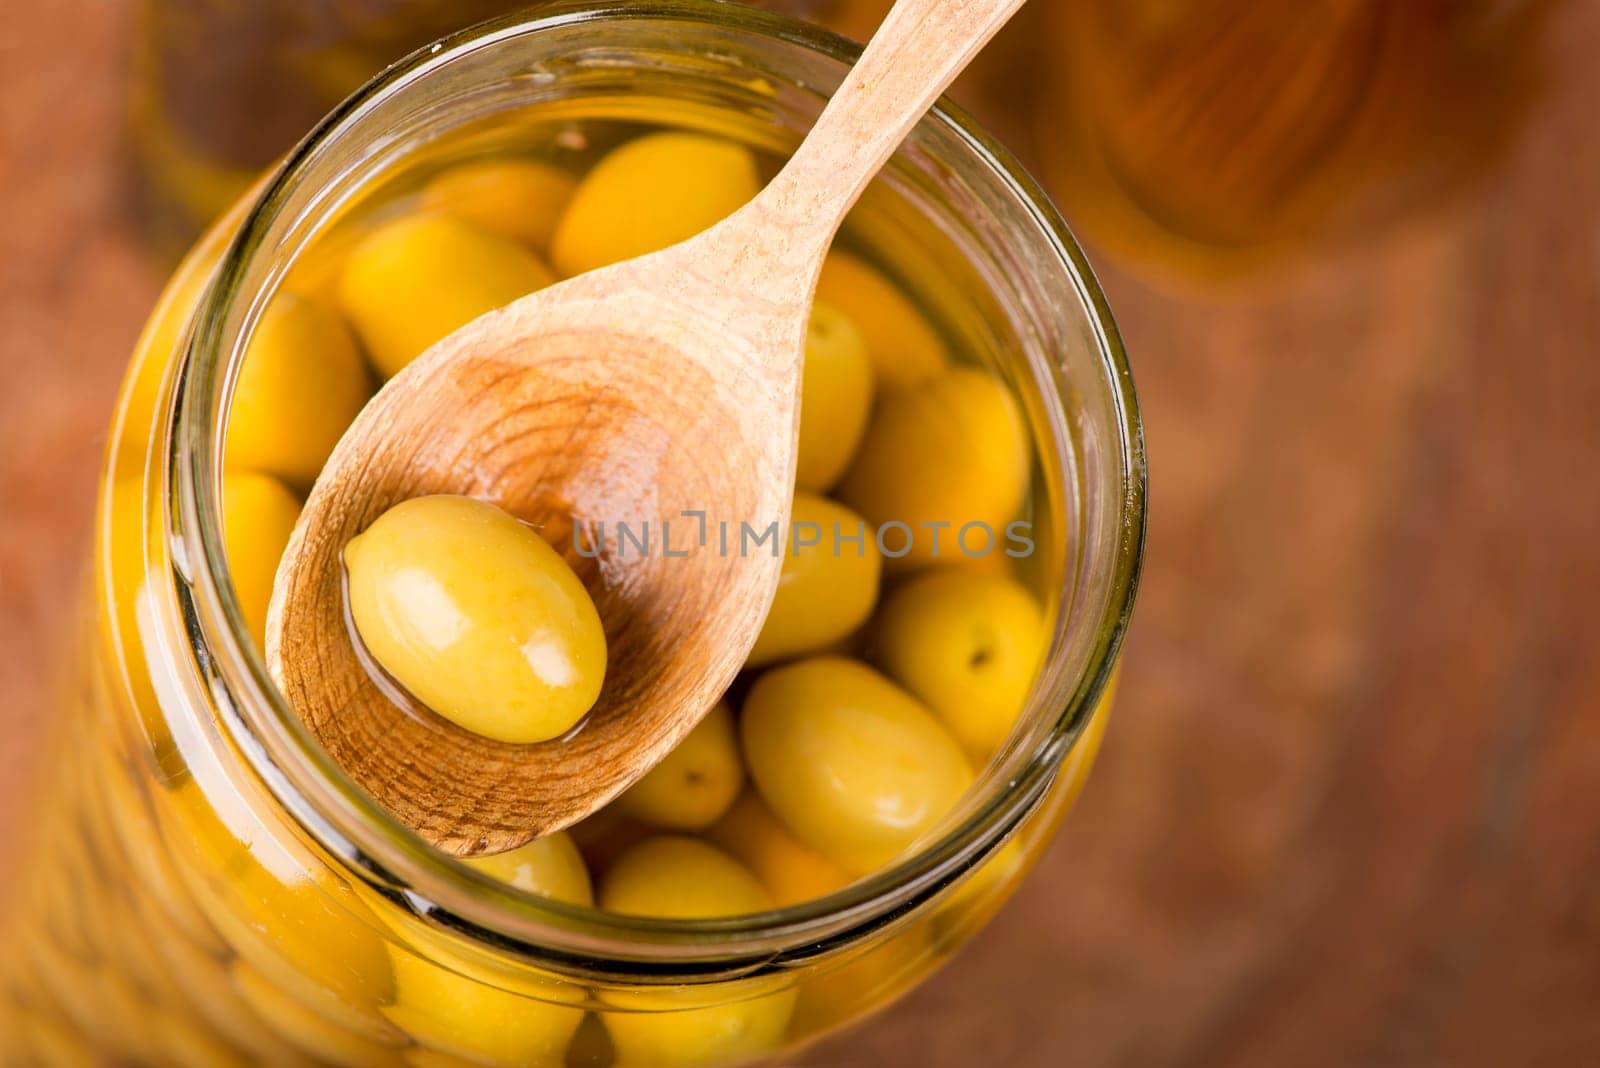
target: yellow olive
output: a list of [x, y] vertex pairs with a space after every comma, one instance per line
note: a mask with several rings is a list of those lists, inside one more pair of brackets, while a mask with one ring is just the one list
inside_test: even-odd
[[429, 347], [467, 323], [553, 282], [553, 274], [534, 254], [516, 242], [453, 217], [439, 214], [416, 214], [393, 220], [364, 237], [347, 258], [339, 282], [339, 301], [381, 374], [391, 378]]
[[228, 417], [225, 464], [229, 471], [253, 471], [271, 474], [297, 486], [309, 486], [319, 474], [332, 449], [373, 392], [370, 373], [347, 326], [336, 315], [297, 294], [280, 291], [264, 313], [245, 353]]
[[811, 1038], [859, 1019], [912, 987], [935, 962], [935, 945], [929, 922], [919, 921], [892, 936], [842, 960], [825, 962], [817, 971], [807, 974], [801, 983], [791, 1026], [791, 1039]]
[[914, 389], [883, 395], [853, 464], [838, 489], [839, 498], [880, 528], [880, 543], [891, 569], [924, 565], [937, 560], [954, 563], [1005, 552], [1019, 544], [1008, 539], [1008, 528], [1022, 505], [1029, 475], [1030, 446], [1022, 415], [1010, 391], [992, 375], [972, 368], [958, 368], [931, 379]]
[[554, 235], [551, 260], [563, 276], [571, 276], [669, 247], [710, 227], [754, 197], [761, 185], [753, 155], [739, 144], [694, 133], [666, 132], [643, 136], [612, 151], [583, 178]]
[[[369, 923], [353, 917], [346, 909], [362, 907], [349, 899], [334, 903], [306, 879], [284, 884], [263, 875], [250, 877], [228, 893], [229, 918], [217, 923], [239, 956], [284, 981], [296, 983], [305, 997], [319, 1000], [330, 1017], [338, 1017], [356, 1029], [371, 1029], [378, 1006], [392, 994], [394, 979], [385, 955], [383, 941]], [[215, 911], [209, 914], [215, 923], [219, 918]]]
[[[614, 1045], [618, 1068], [649, 1066], [706, 1066], [742, 1063], [781, 1044], [796, 995], [783, 976], [694, 987], [607, 991], [603, 999], [618, 1010], [601, 1014]], [[681, 836], [664, 836], [644, 841], [617, 860], [601, 883], [600, 905], [607, 910], [631, 915], [684, 919], [725, 917], [765, 910], [772, 904], [756, 878], [735, 860], [703, 841]]]
[[[276, 983], [243, 961], [235, 960], [230, 968], [233, 986], [243, 1000], [278, 1036], [318, 1060], [346, 1066], [391, 1065], [404, 1039], [391, 1028], [381, 1037], [348, 1029], [328, 1019], [287, 992]], [[195, 996], [205, 996], [210, 992], [194, 991]]]
[[375, 928], [375, 918], [347, 887], [294, 874], [265, 867], [247, 850], [254, 846], [272, 854], [275, 865], [288, 860], [269, 844], [238, 842], [208, 810], [204, 795], [191, 784], [184, 797], [199, 820], [194, 846], [201, 855], [186, 862], [198, 867], [189, 886], [207, 917], [237, 955], [282, 984], [292, 983], [303, 998], [318, 1002], [325, 1016], [368, 1035], [382, 1026], [377, 1007], [393, 995], [394, 983], [383, 938]]
[[599, 904], [602, 909], [621, 914], [672, 919], [718, 918], [764, 911], [772, 906], [758, 879], [729, 855], [699, 839], [676, 835], [662, 835], [640, 842], [616, 860], [601, 882]]
[[818, 657], [775, 669], [759, 678], [746, 698], [741, 725], [742, 745], [753, 781], [775, 814], [802, 840], [854, 875], [867, 875], [898, 857], [952, 808], [972, 782], [973, 773], [955, 739], [917, 700], [865, 665], [844, 658]]
[[622, 814], [615, 805], [610, 805], [572, 826], [570, 833], [595, 881], [602, 880], [613, 863], [638, 843], [655, 835], [653, 829]]
[[269, 475], [237, 473], [224, 476], [222, 497], [224, 544], [229, 571], [245, 619], [258, 646], [264, 645], [266, 617], [278, 566], [300, 513], [300, 502], [286, 487]]
[[789, 906], [821, 898], [853, 882], [848, 873], [794, 836], [774, 815], [755, 790], [747, 790], [720, 820], [705, 833], [707, 838], [742, 863], [756, 875], [777, 906]]
[[839, 479], [850, 462], [866, 428], [873, 395], [873, 369], [860, 331], [844, 313], [829, 303], [817, 302], [811, 312], [802, 384], [796, 484], [799, 489], [823, 493]]
[[1033, 688], [1047, 637], [1043, 615], [1033, 596], [1018, 583], [1004, 576], [971, 571], [943, 569], [918, 576], [892, 593], [875, 623], [878, 661], [887, 673], [936, 712], [974, 759], [985, 761], [996, 752], [1009, 733]]
[[[559, 1066], [583, 1016], [583, 988], [546, 971], [511, 965], [499, 954], [397, 913], [385, 913], [398, 938], [388, 946], [395, 977], [395, 1000], [382, 1011], [392, 1024], [429, 1048], [432, 1055], [410, 1063], [446, 1063], [445, 1057], [463, 1057], [476, 1062]], [[550, 835], [503, 854], [466, 860], [469, 865], [524, 890], [572, 905], [592, 905], [594, 898], [586, 869], [569, 835]]]
[[[495, 993], [546, 1006], [579, 1006], [587, 994], [581, 987], [550, 972], [510, 962], [501, 954], [398, 910], [381, 909], [376, 912], [396, 936], [389, 945], [399, 983], [402, 973], [412, 975], [413, 1004], [404, 1005], [401, 1014], [386, 1013], [391, 1020], [418, 1037], [443, 1024], [433, 1018], [434, 1009], [422, 996], [430, 986], [448, 987], [447, 997], [460, 1001], [482, 1001], [484, 1012], [496, 1012], [505, 1006]], [[558, 833], [502, 854], [467, 859], [463, 862], [522, 890], [569, 904], [591, 908], [594, 899], [587, 871], [569, 835]], [[548, 1017], [560, 1026], [574, 1025], [563, 1013]], [[429, 968], [447, 974], [444, 978], [428, 974]], [[406, 992], [402, 989], [397, 1000], [406, 1002]], [[483, 995], [473, 987], [494, 991]]]
[[1038, 859], [1044, 845], [1048, 842], [1083, 790], [1098, 753], [1118, 685], [1117, 669], [1113, 669], [1112, 677], [1073, 748], [1063, 762], [1045, 798], [1011, 838], [996, 854], [973, 872], [940, 904], [932, 919], [934, 933], [940, 945], [953, 946], [961, 943], [978, 930], [999, 908]]
[[937, 375], [950, 363], [947, 347], [933, 328], [896, 285], [876, 269], [850, 253], [837, 249], [828, 254], [818, 285], [817, 298], [842, 310], [862, 333], [878, 384], [884, 389], [893, 390], [911, 387]]
[[293, 1050], [259, 1019], [259, 1014], [246, 1003], [233, 987], [229, 975], [229, 963], [233, 958], [231, 953], [219, 954], [197, 947], [179, 935], [156, 939], [157, 958], [168, 970], [177, 986], [184, 990], [198, 1017], [215, 1029], [231, 1036], [237, 1045], [263, 1059], [279, 1063], [294, 1058]]
[[340, 211], [317, 236], [305, 255], [298, 257], [289, 267], [284, 277], [283, 286], [338, 317], [354, 335], [353, 325], [348, 322], [339, 292], [341, 278], [350, 255], [379, 226], [389, 219], [365, 217], [358, 203]]
[[797, 992], [786, 975], [711, 984], [701, 987], [655, 989], [605, 994], [605, 1001], [620, 1010], [601, 1013], [615, 1053], [614, 1068], [709, 1068], [745, 1064], [762, 1059], [784, 1043]]
[[583, 585], [560, 555], [532, 530], [490, 504], [466, 497], [432, 496], [405, 501], [385, 513], [344, 548], [351, 615], [363, 644], [380, 665], [425, 706], [464, 728], [507, 743], [524, 744], [559, 737], [583, 718], [598, 697], [605, 673], [606, 643], [599, 616]]
[[220, 957], [227, 948], [197, 908], [191, 895], [183, 884], [161, 832], [158, 816], [146, 792], [136, 780], [144, 777], [142, 767], [138, 772], [110, 746], [104, 748], [98, 769], [92, 773], [95, 788], [91, 795], [105, 816], [105, 837], [121, 844], [130, 866], [129, 894], [161, 919], [148, 923], [150, 930], [163, 931], [170, 925], [178, 937], [158, 939], [158, 944], [174, 942]]
[[564, 1064], [566, 1051], [585, 1014], [577, 1005], [520, 995], [468, 977], [407, 952], [396, 950], [392, 954], [396, 986], [394, 1002], [382, 1011], [389, 1020], [421, 1044], [436, 1051], [481, 1062], [555, 1068]]
[[791, 534], [773, 604], [746, 662], [752, 667], [818, 651], [849, 635], [870, 617], [878, 596], [882, 561], [872, 531], [862, 517], [833, 501], [806, 493], [797, 493], [793, 501]]
[[541, 252], [547, 250], [558, 221], [577, 187], [577, 179], [566, 171], [547, 163], [521, 159], [493, 159], [456, 166], [432, 179], [423, 190], [422, 204], [425, 209], [449, 214], [489, 231], [502, 234]]
[[728, 706], [720, 702], [667, 757], [619, 797], [614, 804], [620, 813], [651, 826], [676, 830], [700, 830], [712, 824], [727, 810], [744, 785], [744, 775], [732, 713]]
[[568, 903], [589, 906], [593, 905], [593, 892], [588, 870], [576, 845], [568, 833], [558, 832], [503, 853], [467, 859], [465, 863], [501, 881], [525, 891]]

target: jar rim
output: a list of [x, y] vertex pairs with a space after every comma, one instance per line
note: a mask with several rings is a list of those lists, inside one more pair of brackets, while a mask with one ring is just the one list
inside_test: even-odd
[[385, 896], [413, 912], [514, 953], [533, 953], [541, 963], [580, 973], [640, 977], [743, 973], [820, 955], [891, 923], [986, 859], [1043, 797], [1108, 685], [1131, 615], [1140, 573], [1145, 533], [1146, 464], [1138, 402], [1119, 332], [1087, 258], [1051, 202], [1013, 156], [946, 99], [930, 113], [1028, 215], [1057, 254], [1092, 333], [1117, 417], [1121, 535], [1103, 608], [1093, 625], [1084, 671], [1035, 688], [1025, 717], [1052, 717], [1030, 750], [1014, 747], [1002, 769], [1003, 789], [963, 804], [974, 810], [919, 850], [827, 897], [762, 913], [714, 920], [659, 920], [621, 916], [553, 901], [506, 885], [430, 847], [351, 780], [306, 729], [272, 681], [246, 627], [228, 574], [221, 527], [220, 471], [214, 434], [231, 356], [225, 323], [251, 258], [264, 251], [263, 234], [320, 147], [335, 140], [372, 102], [435, 71], [470, 50], [545, 30], [609, 21], [676, 20], [793, 44], [845, 66], [857, 60], [860, 47], [824, 29], [754, 7], [678, 0], [589, 0], [498, 19], [461, 31], [394, 64], [333, 110], [266, 180], [225, 250], [195, 312], [178, 374], [166, 474], [187, 566], [177, 566], [175, 580], [189, 638], [212, 675], [210, 690], [227, 732], [278, 801], [321, 847]]

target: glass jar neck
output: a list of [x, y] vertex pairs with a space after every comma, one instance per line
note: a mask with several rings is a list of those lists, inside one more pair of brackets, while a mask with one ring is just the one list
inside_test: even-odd
[[648, 120], [651, 94], [672, 99], [681, 122], [728, 124], [764, 148], [790, 148], [821, 105], [816, 89], [836, 87], [854, 54], [846, 42], [778, 16], [735, 6], [653, 2], [564, 6], [532, 20], [491, 22], [399, 63], [335, 111], [292, 153], [256, 196], [196, 312], [176, 380], [166, 477], [176, 556], [175, 606], [213, 715], [278, 803], [327, 853], [388, 899], [435, 922], [573, 974], [642, 980], [751, 973], [830, 952], [898, 921], [984, 860], [1037, 805], [1105, 688], [1131, 609], [1143, 537], [1144, 461], [1136, 406], [1120, 342], [1093, 275], [1053, 209], [1010, 159], [953, 110], [936, 111], [901, 156], [891, 179], [966, 242], [978, 284], [990, 286], [1015, 319], [1024, 359], [1013, 375], [1025, 390], [1063, 555], [1052, 647], [1023, 724], [966, 799], [918, 853], [830, 897], [770, 913], [712, 921], [646, 921], [562, 905], [509, 887], [431, 849], [359, 790], [317, 744], [277, 692], [247, 631], [226, 570], [220, 519], [220, 446], [232, 381], [259, 313], [302, 252], [369, 190], [396, 180], [419, 150], [498, 115], [540, 109], [557, 118], [602, 103], [615, 115]]

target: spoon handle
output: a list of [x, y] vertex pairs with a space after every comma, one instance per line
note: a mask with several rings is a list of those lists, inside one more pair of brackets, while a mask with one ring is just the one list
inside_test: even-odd
[[1025, 0], [898, 0], [800, 148], [760, 199], [768, 225], [775, 220], [792, 232], [795, 251], [814, 251], [818, 263], [846, 215], [873, 178], [931, 107], [997, 32], [1022, 7]]

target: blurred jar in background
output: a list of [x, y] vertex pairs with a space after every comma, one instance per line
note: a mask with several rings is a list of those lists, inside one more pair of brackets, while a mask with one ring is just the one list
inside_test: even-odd
[[1050, 54], [1042, 60], [1034, 118], [1035, 150], [1069, 220], [1092, 242], [1146, 273], [1187, 277], [1238, 274], [1296, 249], [1381, 229], [1462, 184], [1490, 164], [1524, 110], [1538, 76], [1538, 30], [1559, 0], [1064, 0], [1046, 5]]
[[[488, 18], [550, 4], [521, 0], [140, 0], [133, 71], [132, 134], [134, 209], [153, 246], [173, 260], [267, 167], [301, 138], [338, 103], [390, 63], [434, 40]], [[830, 0], [769, 0], [763, 5], [795, 15], [811, 15]]]
[[[154, 247], [173, 260], [262, 172], [339, 102], [390, 63], [440, 37], [486, 19], [555, 2], [522, 0], [140, 0], [136, 37], [132, 117], [134, 208]], [[869, 39], [893, 0], [745, 0], [782, 13], [809, 18], [857, 40]], [[1026, 130], [1026, 108], [1009, 100], [1002, 106], [979, 109], [1002, 137], [1013, 138]], [[1009, 50], [998, 45], [968, 78], [992, 83], [999, 71], [1015, 72], [1002, 57]], [[967, 98], [986, 99], [992, 94], [968, 90]]]
[[[1044, 178], [1079, 233], [1138, 273], [1188, 281], [1240, 275], [1296, 251], [1383, 230], [1486, 170], [1526, 109], [1540, 74], [1538, 32], [1558, 0], [1038, 0], [1027, 6], [966, 75], [954, 94]], [[139, 215], [157, 248], [174, 257], [258, 175], [340, 100], [389, 63], [427, 42], [481, 20], [539, 4], [520, 0], [141, 0], [134, 99], [134, 140]], [[784, 13], [808, 18], [857, 40], [869, 38], [894, 0], [746, 0]]]

